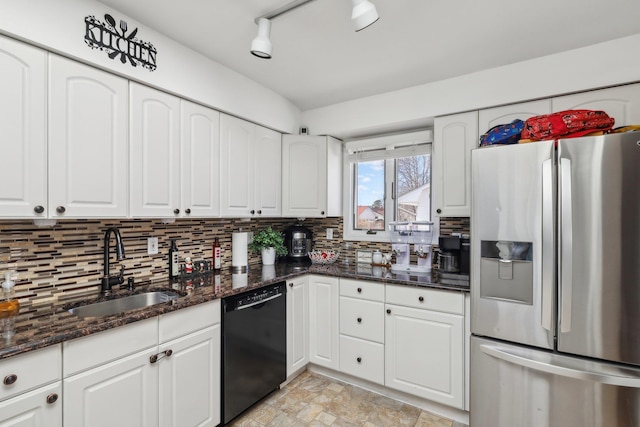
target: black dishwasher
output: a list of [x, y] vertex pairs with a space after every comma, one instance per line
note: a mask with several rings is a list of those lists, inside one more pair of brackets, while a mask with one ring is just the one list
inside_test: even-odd
[[222, 383], [222, 404], [224, 424], [228, 423], [261, 399], [279, 387], [286, 379], [286, 292], [285, 282], [268, 286], [222, 299], [223, 311], [222, 364], [223, 368]]

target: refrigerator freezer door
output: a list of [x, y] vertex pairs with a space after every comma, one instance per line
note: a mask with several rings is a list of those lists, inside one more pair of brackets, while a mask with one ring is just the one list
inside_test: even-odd
[[554, 142], [548, 141], [535, 143], [477, 149], [472, 151], [472, 206], [471, 229], [472, 244], [471, 287], [472, 308], [471, 329], [474, 334], [550, 349], [554, 346], [555, 266], [554, 232], [555, 228], [555, 205]]
[[474, 427], [554, 427], [558, 426], [577, 427], [637, 427], [640, 423], [640, 370], [609, 363], [601, 363], [503, 343], [472, 336], [471, 340], [470, 425]]
[[640, 245], [640, 133], [623, 134], [562, 140], [558, 141], [559, 220], [558, 243], [559, 318], [558, 347], [559, 351], [613, 361], [640, 365]]

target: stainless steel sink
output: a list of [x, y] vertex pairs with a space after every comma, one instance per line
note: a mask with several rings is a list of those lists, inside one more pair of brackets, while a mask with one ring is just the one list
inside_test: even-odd
[[124, 297], [101, 302], [75, 307], [68, 310], [68, 312], [79, 317], [85, 318], [90, 317], [98, 317], [118, 314], [130, 310], [147, 307], [177, 299], [180, 295], [178, 293], [170, 291], [154, 291]]

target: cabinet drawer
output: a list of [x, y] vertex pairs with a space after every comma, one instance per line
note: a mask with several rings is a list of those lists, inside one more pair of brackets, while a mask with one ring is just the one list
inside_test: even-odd
[[464, 314], [464, 294], [460, 292], [439, 290], [408, 286], [386, 285], [386, 303], [411, 307], [420, 308], [436, 311], [457, 314]]
[[347, 335], [363, 339], [384, 343], [384, 304], [380, 302], [376, 302], [356, 299], [347, 297], [340, 297], [340, 334]]
[[384, 284], [380, 283], [346, 279], [340, 279], [340, 295], [345, 296], [369, 300], [373, 301], [384, 302]]
[[381, 344], [341, 335], [340, 338], [340, 371], [373, 382], [380, 384], [384, 384], [384, 346]]
[[165, 314], [160, 316], [159, 321], [159, 341], [161, 344], [165, 342], [188, 334], [215, 324], [220, 323], [221, 315], [221, 309], [220, 300], [213, 301], [197, 305]]
[[0, 387], [0, 401], [24, 392], [61, 379], [61, 349], [59, 344], [53, 346], [0, 360], [0, 376], [3, 380], [3, 384]]
[[69, 341], [63, 342], [63, 374], [65, 378], [73, 374], [123, 357], [136, 352], [156, 346], [158, 335], [158, 319], [154, 317], [127, 325]]

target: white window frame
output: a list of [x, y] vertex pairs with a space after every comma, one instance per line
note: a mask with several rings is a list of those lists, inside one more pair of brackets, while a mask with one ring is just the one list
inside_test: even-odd
[[[395, 202], [392, 198], [395, 184], [395, 159], [417, 155], [432, 154], [433, 131], [428, 130], [346, 141], [343, 150], [343, 240], [354, 241], [390, 242], [390, 236], [388, 230], [379, 230], [374, 234], [367, 234], [367, 230], [355, 230], [353, 226], [357, 213], [355, 187], [356, 178], [355, 173], [355, 163], [370, 160], [385, 160], [385, 225], [394, 219], [395, 211]], [[439, 221], [431, 214], [435, 227], [433, 235], [438, 236]]]

